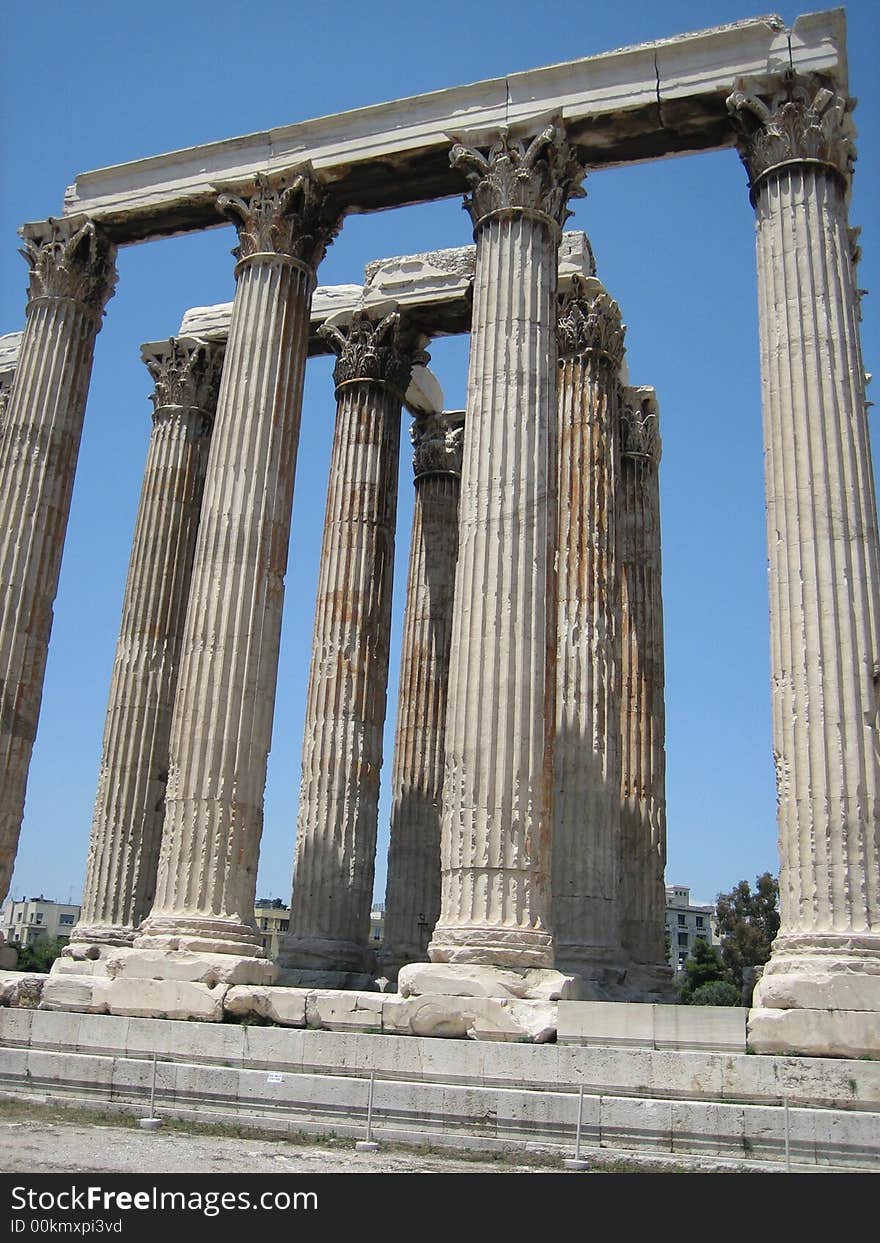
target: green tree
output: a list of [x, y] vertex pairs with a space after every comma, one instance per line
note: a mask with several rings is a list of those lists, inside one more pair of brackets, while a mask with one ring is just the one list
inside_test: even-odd
[[693, 1005], [730, 1006], [738, 1006], [742, 1005], [741, 990], [727, 980], [712, 980], [699, 986], [690, 997], [689, 1004]]
[[704, 986], [725, 980], [726, 972], [718, 949], [701, 938], [695, 941], [690, 955], [684, 965], [686, 978], [681, 990], [681, 999], [684, 1004], [693, 1004], [694, 995]]
[[60, 955], [67, 941], [40, 936], [32, 945], [18, 947], [18, 962], [17, 967], [18, 971], [35, 972], [48, 972], [54, 962]]
[[730, 979], [741, 991], [744, 1004], [750, 1004], [756, 968], [764, 965], [769, 959], [772, 943], [779, 929], [778, 880], [767, 872], [757, 877], [754, 892], [746, 880], [740, 881], [731, 892], [718, 894], [716, 906], [716, 931], [720, 938], [722, 958]]

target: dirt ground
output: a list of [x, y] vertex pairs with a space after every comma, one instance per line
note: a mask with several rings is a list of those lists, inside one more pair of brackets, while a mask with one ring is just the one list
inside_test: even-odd
[[424, 1154], [383, 1146], [375, 1153], [356, 1152], [353, 1139], [289, 1140], [231, 1136], [167, 1126], [155, 1132], [141, 1131], [136, 1126], [95, 1120], [87, 1115], [66, 1116], [61, 1111], [4, 1104], [0, 1110], [0, 1173], [279, 1173], [394, 1172], [531, 1173], [559, 1170], [561, 1163], [550, 1158], [543, 1162], [520, 1163], [514, 1157], [496, 1161], [490, 1158], [462, 1159], [460, 1155]]

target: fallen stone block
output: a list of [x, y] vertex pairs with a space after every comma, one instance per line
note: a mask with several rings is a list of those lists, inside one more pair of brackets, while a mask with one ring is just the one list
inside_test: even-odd
[[255, 985], [236, 985], [229, 988], [224, 999], [224, 1009], [226, 1013], [240, 1018], [257, 1017], [283, 1026], [302, 1027], [306, 1026], [306, 991], [290, 988]]
[[48, 976], [40, 973], [27, 973], [3, 970], [0, 974], [0, 1006], [25, 1009], [36, 1009], [42, 997], [43, 988]]
[[467, 964], [441, 963], [413, 963], [401, 968], [398, 977], [398, 992], [405, 997], [435, 994], [445, 996], [534, 999], [552, 1001], [570, 997], [575, 998], [583, 995], [584, 984], [580, 977], [546, 969], [532, 969], [518, 970]]
[[200, 982], [169, 980], [118, 978], [94, 982], [104, 984], [107, 1007], [110, 1014], [134, 1017], [153, 1017], [171, 1019], [188, 1019], [211, 1022], [221, 1022], [223, 1017], [223, 1005], [228, 986], [218, 983], [212, 987]]
[[107, 993], [111, 982], [105, 977], [82, 975], [50, 975], [46, 977], [39, 1006], [40, 1010], [53, 1010], [103, 1014], [109, 1014]]
[[384, 998], [381, 993], [366, 993], [326, 990], [307, 992], [305, 1010], [307, 1027], [338, 1031], [361, 1031], [378, 1033], [382, 1031], [382, 1009]]

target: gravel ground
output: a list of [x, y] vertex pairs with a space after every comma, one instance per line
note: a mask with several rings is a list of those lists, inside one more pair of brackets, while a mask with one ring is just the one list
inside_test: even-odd
[[154, 1132], [90, 1121], [65, 1121], [54, 1118], [0, 1119], [0, 1171], [8, 1173], [280, 1173], [394, 1172], [531, 1173], [560, 1168], [556, 1165], [517, 1164], [514, 1158], [504, 1162], [382, 1149], [374, 1153], [357, 1153], [351, 1140], [327, 1140], [315, 1143], [210, 1135], [166, 1129]]

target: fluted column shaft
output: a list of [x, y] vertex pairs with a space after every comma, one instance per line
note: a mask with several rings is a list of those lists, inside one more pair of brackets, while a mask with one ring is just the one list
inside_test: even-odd
[[463, 414], [443, 414], [418, 417], [411, 430], [414, 448], [415, 496], [404, 621], [392, 785], [391, 825], [381, 961], [383, 974], [392, 979], [403, 964], [427, 959], [427, 944], [440, 912], [440, 826], [444, 759], [446, 709], [457, 549]]
[[665, 968], [665, 883], [666, 837], [664, 653], [658, 465], [661, 451], [656, 400], [652, 389], [624, 389], [620, 423], [620, 461], [616, 501], [618, 575], [620, 584], [620, 640], [622, 693], [620, 707], [621, 767], [620, 881], [621, 937], [625, 952], [637, 964]]
[[153, 424], [132, 547], [107, 712], [80, 921], [71, 938], [74, 942], [128, 944], [153, 903], [161, 837], [169, 756], [170, 727], [208, 455], [223, 349], [190, 338], [144, 348], [144, 359], [155, 381]]
[[337, 408], [322, 547], [304, 737], [302, 780], [290, 925], [278, 959], [284, 967], [345, 973], [368, 971], [372, 966], [369, 932], [378, 821], [378, 799], [387, 693], [401, 408], [413, 360], [401, 339], [400, 317], [394, 312], [375, 323], [366, 312], [356, 314], [344, 330], [334, 324], [324, 331], [340, 355], [333, 375], [337, 385]]
[[[880, 653], [880, 552], [858, 325], [858, 306], [845, 195], [853, 157], [846, 103], [820, 84], [791, 76], [778, 96], [766, 102], [737, 92], [729, 102], [745, 135], [741, 150], [750, 175], [756, 225], [769, 562], [772, 713], [778, 796], [781, 928], [756, 995], [756, 1006], [808, 1006], [817, 972], [826, 979], [820, 1006], [880, 1010], [880, 738], [878, 734], [877, 670]], [[850, 1005], [836, 990], [860, 974], [861, 1005]]]
[[23, 816], [28, 770], [38, 723], [52, 620], [95, 343], [105, 305], [115, 286], [115, 249], [96, 227], [81, 216], [24, 227], [25, 255], [30, 267], [29, 303], [15, 380], [0, 430], [0, 903], [8, 893]]
[[171, 732], [169, 776], [155, 903], [135, 945], [234, 953], [255, 957], [263, 955], [253, 916], [267, 761], [271, 738], [283, 596], [310, 309], [316, 267], [331, 234], [324, 191], [308, 171], [289, 179], [259, 177], [219, 198], [220, 207], [235, 219], [240, 237], [240, 261], [203, 500]]
[[618, 485], [619, 370], [623, 357], [624, 332], [619, 309], [596, 278], [575, 278], [569, 293], [561, 300], [559, 316], [559, 494], [556, 734], [554, 749], [553, 901], [557, 967], [589, 976], [621, 962], [619, 884], [620, 776], [620, 664], [618, 654], [619, 587], [617, 573], [615, 493]]
[[428, 953], [433, 962], [465, 962], [527, 968], [553, 965], [550, 899], [550, 864], [555, 681], [556, 409], [556, 292], [558, 243], [567, 201], [584, 175], [558, 133], [550, 129], [526, 147], [502, 135], [487, 155], [459, 146], [452, 149], [452, 163], [465, 170], [473, 192], [467, 203], [475, 224], [476, 268], [462, 470], [459, 534], [446, 732], [446, 759], [441, 832], [442, 910]]

